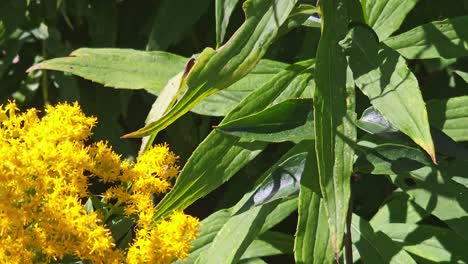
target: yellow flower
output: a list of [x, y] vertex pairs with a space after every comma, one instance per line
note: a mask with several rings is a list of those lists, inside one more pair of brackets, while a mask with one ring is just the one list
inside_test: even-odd
[[187, 257], [190, 247], [190, 241], [196, 237], [199, 223], [197, 219], [191, 216], [186, 215], [181, 212], [174, 212], [170, 219], [159, 222], [155, 228], [144, 227], [137, 231], [136, 240], [129, 249], [127, 256], [127, 263], [131, 264], [142, 263], [160, 263], [162, 264], [169, 263], [176, 259], [182, 259]]
[[[33, 109], [20, 113], [15, 103], [11, 102], [4, 106], [0, 106], [0, 185], [0, 263], [35, 263], [59, 260], [68, 254], [93, 263], [146, 263], [167, 263], [175, 259], [187, 257], [190, 246], [190, 241], [195, 238], [198, 226], [198, 219], [179, 212], [174, 213], [169, 219], [154, 223], [155, 208], [151, 199], [154, 194], [160, 195], [170, 190], [172, 183], [178, 172], [177, 157], [169, 149], [167, 145], [159, 145], [140, 155], [136, 162], [124, 161], [105, 142], [99, 142], [87, 147], [85, 141], [90, 137], [92, 129], [96, 123], [96, 118], [84, 116], [78, 104], [60, 104], [56, 106], [47, 106], [44, 117], [40, 118], [37, 110]], [[89, 177], [97, 177], [105, 183], [114, 183], [104, 194], [106, 202], [117, 200], [114, 208], [124, 204], [126, 214], [135, 216], [137, 220], [136, 238], [127, 252], [117, 249], [109, 229], [105, 226], [101, 217], [102, 211], [85, 211], [82, 200], [88, 197]]]

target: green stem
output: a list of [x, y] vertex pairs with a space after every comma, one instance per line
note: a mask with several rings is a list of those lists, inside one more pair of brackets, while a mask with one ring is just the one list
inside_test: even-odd
[[[42, 81], [41, 79], [42, 85], [42, 93], [45, 106], [49, 104], [48, 77], [47, 71], [42, 71]], [[42, 56], [45, 61], [47, 59], [46, 42], [44, 39], [42, 42]]]

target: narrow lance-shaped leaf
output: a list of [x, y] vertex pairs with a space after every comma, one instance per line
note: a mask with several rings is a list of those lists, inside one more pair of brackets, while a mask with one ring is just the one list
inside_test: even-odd
[[210, 246], [210, 248], [201, 254], [195, 263], [203, 264], [236, 263], [240, 258], [249, 245], [260, 232], [264, 221], [271, 211], [280, 204], [281, 200], [277, 200], [265, 205], [253, 207], [249, 210], [233, 215], [223, 226], [220, 230]]
[[352, 163], [354, 154], [351, 148], [345, 142], [355, 140], [356, 129], [353, 122], [355, 118], [354, 107], [354, 85], [347, 85], [347, 65], [345, 55], [338, 42], [346, 36], [348, 21], [347, 0], [336, 0], [334, 1], [321, 1], [323, 29], [317, 52], [315, 77], [316, 83], [314, 98], [314, 111], [316, 146], [318, 169], [321, 189], [329, 223], [332, 247], [337, 260], [341, 248], [345, 227], [350, 195], [350, 178], [352, 170]]
[[55, 70], [68, 72], [104, 85], [117, 88], [128, 89], [145, 89], [149, 92], [155, 94], [159, 94], [160, 89], [165, 86], [167, 81], [183, 69], [187, 59], [177, 55], [159, 51], [151, 52], [147, 52], [128, 49], [99, 49], [81, 48], [71, 53], [69, 57], [58, 58], [45, 61], [35, 65], [27, 70], [30, 71], [41, 69]]
[[385, 46], [378, 43], [375, 38], [372, 31], [361, 26], [357, 26], [352, 29], [343, 45], [346, 46], [349, 57], [349, 63], [354, 75], [355, 83], [370, 100], [372, 104], [392, 125], [410, 137], [414, 142], [422, 147], [431, 157], [434, 163], [436, 161], [435, 150], [430, 131], [429, 123], [426, 108], [419, 87], [418, 82], [416, 78], [406, 65], [405, 60], [394, 51]]
[[452, 58], [456, 58], [468, 55], [468, 27], [466, 26], [468, 22], [468, 16], [461, 16], [463, 17], [451, 18], [440, 21], [435, 21], [415, 28], [407, 32], [392, 37], [385, 40], [385, 44], [399, 52], [403, 56], [408, 59], [427, 59], [443, 57], [447, 59]]
[[[213, 131], [195, 150], [178, 177], [175, 185], [158, 205], [156, 219], [173, 210], [183, 209], [201, 197], [209, 193], [231, 177], [257, 155], [266, 147], [266, 143], [242, 140], [237, 137], [226, 135]], [[259, 89], [254, 91], [226, 116], [222, 123], [261, 111], [270, 105], [291, 98], [300, 96], [308, 84], [312, 76], [313, 61], [304, 61], [291, 66], [279, 73]]]
[[256, 140], [270, 142], [299, 141], [314, 138], [313, 129], [313, 121], [312, 100], [308, 99], [290, 99], [252, 115], [228, 122], [215, 128], [220, 132], [231, 135]]
[[324, 202], [321, 198], [318, 177], [318, 171], [315, 151], [311, 147], [307, 157], [305, 168], [300, 183], [300, 189], [298, 205], [298, 221], [295, 238], [294, 250], [296, 263], [330, 263], [333, 258], [327, 220], [327, 216]]
[[387, 38], [400, 27], [406, 16], [413, 8], [419, 0], [403, 0], [405, 1], [397, 0], [365, 0], [367, 1], [362, 1], [364, 14], [366, 21], [372, 28], [378, 36], [381, 41]]
[[191, 111], [197, 114], [215, 116], [224, 116], [230, 112], [238, 103], [256, 89], [260, 88], [264, 84], [271, 80], [275, 75], [289, 66], [288, 64], [270, 60], [262, 59], [250, 73], [225, 89], [218, 92], [204, 99], [194, 107]]
[[[177, 262], [187, 263], [191, 263], [203, 253], [205, 258], [218, 258], [224, 260], [232, 258], [238, 258], [248, 244], [252, 237], [256, 237], [255, 233], [263, 233], [280, 222], [297, 208], [297, 200], [284, 199], [278, 204], [271, 206], [271, 202], [284, 198], [293, 198], [296, 196], [298, 189], [297, 183], [300, 178], [304, 168], [306, 152], [311, 143], [308, 142], [301, 142], [295, 146], [286, 153], [271, 167], [262, 175], [253, 189], [245, 194], [241, 200], [233, 207], [216, 212], [203, 220], [200, 229], [200, 234], [193, 242], [190, 257], [186, 260]], [[258, 225], [256, 218], [266, 216], [261, 227], [250, 231], [250, 227], [247, 223]], [[232, 225], [234, 225], [234, 235], [216, 235], [222, 229], [222, 233], [232, 232]], [[217, 246], [212, 246], [215, 236], [219, 236]], [[242, 255], [241, 259], [248, 257], [253, 253], [246, 252]], [[246, 225], [237, 225], [235, 221], [243, 221]], [[258, 207], [263, 207], [259, 214]], [[226, 248], [226, 244], [231, 245]]]
[[126, 135], [123, 137], [141, 137], [163, 129], [194, 107], [200, 101], [204, 98], [214, 93], [227, 87], [247, 74], [255, 67], [277, 35], [278, 29], [287, 18], [297, 0], [247, 0], [243, 5], [246, 16], [246, 21], [227, 43], [217, 50], [206, 48], [197, 59], [194, 66], [187, 77], [186, 89], [182, 97], [170, 111], [157, 121], [149, 124], [139, 130]]
[[[174, 102], [180, 90], [181, 82], [182, 84], [183, 73], [179, 73], [170, 80], [152, 105], [150, 112], [146, 118], [145, 123], [149, 123], [154, 121], [158, 119], [166, 113], [166, 112]], [[142, 143], [140, 147], [140, 151], [144, 151], [148, 149], [152, 144], [158, 133], [153, 133], [150, 135], [142, 138]]]
[[[196, 262], [199, 257], [210, 249], [216, 236], [223, 226], [234, 216], [236, 211], [234, 207], [228, 209], [224, 209], [216, 212], [204, 219], [201, 223], [199, 230], [199, 234], [196, 239], [191, 242], [192, 246], [190, 250], [190, 254], [188, 258], [176, 261], [175, 263], [183, 263], [187, 264]], [[271, 209], [265, 218], [263, 224], [260, 228], [260, 233], [267, 233], [268, 230], [282, 221], [297, 209], [297, 199], [282, 200], [277, 206], [266, 205], [265, 209]], [[240, 259], [245, 259], [244, 254], [252, 254], [248, 252], [245, 252]], [[258, 209], [254, 207], [248, 210], [256, 211]], [[248, 214], [255, 217], [255, 214]]]
[[196, 263], [233, 263], [237, 262], [250, 243], [261, 233], [265, 231], [265, 226], [264, 222], [268, 221], [267, 216], [278, 206], [282, 204], [282, 200], [297, 196], [299, 181], [303, 173], [307, 154], [307, 149], [311, 147], [310, 142], [305, 141], [298, 144], [291, 149], [284, 155], [260, 177], [257, 184], [253, 190], [245, 194], [241, 200], [233, 207], [233, 215], [224, 225], [220, 230], [209, 249], [200, 256]]
[[216, 14], [215, 12], [216, 22], [216, 42], [218, 47], [220, 46], [224, 39], [224, 38], [229, 21], [231, 15], [239, 1], [240, 0], [216, 0], [215, 4]]

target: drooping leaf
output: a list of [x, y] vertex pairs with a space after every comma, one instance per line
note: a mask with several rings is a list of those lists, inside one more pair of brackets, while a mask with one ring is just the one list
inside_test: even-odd
[[354, 154], [352, 149], [345, 142], [355, 140], [356, 134], [354, 123], [355, 116], [354, 109], [354, 87], [348, 79], [352, 77], [347, 72], [347, 65], [344, 52], [339, 43], [346, 34], [348, 26], [348, 1], [343, 0], [335, 1], [321, 1], [322, 21], [323, 29], [318, 48], [316, 59], [316, 68], [315, 75], [316, 85], [314, 97], [314, 113], [317, 161], [321, 190], [328, 217], [332, 247], [336, 258], [341, 250], [350, 195], [350, 179]]
[[364, 6], [363, 7], [364, 15], [369, 26], [371, 26], [379, 38], [381, 40], [385, 40], [400, 27], [406, 16], [413, 8], [418, 1], [419, 0], [408, 0], [404, 1], [398, 0], [367, 0], [362, 2]]
[[456, 177], [463, 179], [466, 171], [466, 166], [464, 161], [453, 161], [443, 166], [436, 167], [430, 161], [420, 150], [403, 145], [385, 144], [375, 148], [358, 158], [355, 164], [355, 170], [365, 173], [380, 174], [390, 175], [394, 183], [409, 195], [412, 201], [428, 213], [434, 215], [445, 222], [448, 225], [457, 233], [463, 237], [468, 236], [468, 219], [466, 216], [468, 212], [468, 188], [453, 180]]
[[154, 94], [158, 94], [160, 90], [166, 85], [167, 81], [183, 69], [187, 59], [177, 55], [158, 51], [152, 52], [148, 52], [126, 49], [97, 49], [81, 48], [71, 53], [69, 57], [59, 58], [48, 60], [33, 66], [28, 71], [43, 69], [63, 71], [71, 73], [92, 81], [100, 83], [106, 86], [125, 89], [144, 89]]
[[290, 99], [266, 109], [258, 113], [228, 122], [216, 128], [219, 132], [239, 137], [255, 140], [270, 142], [299, 141], [314, 138], [312, 102], [310, 99]]
[[227, 88], [216, 93], [204, 99], [194, 107], [191, 111], [198, 114], [213, 116], [224, 116], [230, 112], [238, 103], [254, 90], [259, 88], [264, 84], [271, 80], [273, 76], [286, 68], [288, 64], [270, 60], [262, 59], [250, 73]]
[[384, 232], [387, 235], [395, 242], [403, 246], [404, 250], [412, 254], [419, 263], [465, 263], [468, 259], [468, 253], [465, 246], [466, 245], [466, 241], [451, 230], [450, 229], [427, 225], [420, 225], [404, 223], [395, 224], [378, 225], [378, 226], [373, 225], [374, 229]]
[[430, 131], [426, 108], [419, 87], [418, 82], [416, 78], [406, 65], [405, 60], [394, 51], [384, 45], [380, 45], [375, 39], [373, 32], [366, 28], [358, 26], [353, 28], [344, 44], [349, 55], [349, 63], [354, 75], [355, 83], [370, 100], [373, 106], [395, 127], [410, 137], [414, 142], [422, 147], [431, 157], [436, 163], [435, 150]]
[[351, 228], [352, 226], [352, 237], [353, 243], [358, 250], [363, 263], [390, 263], [407, 264], [416, 263], [413, 258], [396, 243], [391, 240], [387, 235], [380, 231], [375, 231], [368, 222], [356, 215], [353, 214]]
[[206, 48], [197, 59], [187, 78], [186, 89], [182, 98], [161, 118], [157, 121], [149, 124], [137, 131], [128, 134], [123, 137], [141, 137], [162, 130], [181, 116], [192, 109], [197, 103], [208, 96], [226, 88], [246, 75], [255, 67], [277, 35], [278, 29], [284, 22], [297, 1], [295, 0], [247, 0], [243, 5], [246, 16], [246, 21], [226, 44], [217, 50]]
[[147, 50], [165, 50], [172, 44], [177, 41], [192, 27], [202, 14], [206, 12], [212, 0], [184, 1], [186, 0], [163, 0], [158, 6], [148, 39]]
[[[175, 209], [184, 209], [196, 200], [210, 192], [226, 181], [262, 151], [266, 147], [265, 143], [240, 140], [239, 138], [223, 134], [213, 131], [197, 148], [189, 159], [178, 177], [175, 185], [159, 204], [156, 217], [157, 218]], [[255, 113], [262, 110], [275, 103], [280, 102], [289, 98], [295, 98], [302, 94], [308, 83], [311, 77], [310, 69], [313, 67], [313, 61], [307, 61], [292, 65], [285, 70], [279, 73], [267, 83], [253, 92], [247, 97], [226, 116], [222, 123]]]
[[240, 0], [216, 0], [215, 5], [216, 13], [215, 11], [216, 23], [216, 42], [218, 48], [223, 42], [228, 24], [230, 19], [231, 15], [239, 1]]
[[468, 141], [468, 96], [462, 96], [441, 100], [432, 100], [427, 102], [427, 107], [430, 121], [432, 125], [441, 130], [452, 138], [456, 141]]
[[326, 210], [320, 194], [320, 188], [318, 180], [318, 171], [315, 152], [313, 148], [309, 148], [304, 172], [301, 178], [298, 206], [298, 221], [295, 238], [294, 250], [296, 263], [330, 263], [333, 258], [329, 234]]
[[468, 29], [466, 25], [468, 22], [468, 16], [463, 16], [461, 17], [451, 18], [440, 21], [432, 22], [415, 28], [407, 32], [392, 37], [385, 40], [385, 44], [399, 52], [403, 56], [408, 59], [427, 59], [443, 57], [447, 59], [452, 58], [456, 58], [468, 55]]

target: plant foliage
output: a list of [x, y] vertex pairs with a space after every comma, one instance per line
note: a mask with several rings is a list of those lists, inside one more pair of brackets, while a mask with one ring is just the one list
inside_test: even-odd
[[[155, 197], [155, 220], [164, 219], [174, 210], [186, 210], [200, 218], [199, 235], [193, 242], [190, 256], [177, 263], [328, 263], [468, 263], [468, 254], [463, 248], [468, 242], [468, 116], [468, 5], [466, 1], [368, 0], [320, 0], [316, 6], [309, 1], [291, 0], [208, 0], [196, 1], [54, 0], [50, 1], [2, 0], [0, 7], [0, 101], [15, 100], [22, 107], [40, 107], [55, 102], [78, 101], [86, 112], [100, 119], [92, 140], [106, 140], [124, 157], [133, 158], [156, 142], [167, 142], [181, 157], [181, 172], [170, 192], [163, 198]], [[132, 225], [117, 221], [109, 224], [120, 239], [131, 233]]]

